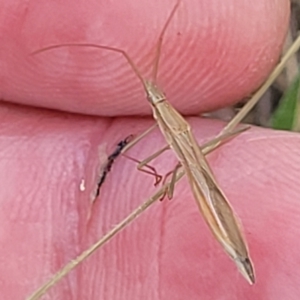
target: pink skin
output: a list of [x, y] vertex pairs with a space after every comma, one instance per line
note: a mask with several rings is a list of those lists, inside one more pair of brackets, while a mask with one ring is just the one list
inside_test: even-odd
[[[69, 42], [90, 42], [119, 47], [129, 52], [144, 74], [148, 75], [156, 39], [174, 3], [170, 0], [153, 2], [140, 0], [108, 1], [88, 1], [34, 1], [2, 1], [0, 67], [1, 99], [28, 107], [2, 103], [0, 108], [1, 132], [0, 158], [1, 190], [0, 281], [1, 299], [23, 299], [64, 265], [94, 242], [155, 191], [152, 177], [136, 171], [133, 161], [121, 158], [114, 165], [95, 205], [91, 207], [91, 196], [96, 187], [97, 170], [118, 142], [130, 134], [138, 134], [153, 123], [142, 88], [131, 69], [120, 55], [99, 50], [76, 48], [59, 49], [33, 56], [28, 54], [44, 46]], [[242, 222], [256, 270], [257, 282], [252, 288], [247, 284], [213, 238], [199, 213], [186, 179], [177, 185], [174, 200], [155, 204], [137, 220], [60, 282], [43, 299], [254, 299], [298, 299], [300, 292], [299, 215], [300, 139], [298, 134], [253, 128], [208, 156], [215, 174]], [[191, 114], [231, 104], [256, 89], [275, 65], [285, 36], [289, 14], [289, 0], [205, 0], [183, 0], [166, 34], [158, 79], [170, 100], [182, 113]], [[157, 129], [129, 152], [132, 157], [143, 159], [166, 143]], [[217, 121], [188, 118], [200, 143], [216, 135], [225, 124]], [[162, 175], [167, 172], [177, 163], [171, 151], [152, 163]], [[123, 116], [147, 114], [143, 119]], [[85, 179], [85, 191], [80, 190], [81, 179]], [[37, 107], [53, 108], [57, 111], [47, 111]], [[119, 117], [110, 120], [107, 116]]]

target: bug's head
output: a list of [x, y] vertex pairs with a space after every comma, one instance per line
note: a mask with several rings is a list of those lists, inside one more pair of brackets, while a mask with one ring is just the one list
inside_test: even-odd
[[156, 84], [151, 81], [145, 81], [144, 83], [146, 92], [147, 94], [147, 98], [150, 103], [150, 104], [155, 106], [157, 103], [165, 101], [166, 97], [164, 93], [158, 88]]

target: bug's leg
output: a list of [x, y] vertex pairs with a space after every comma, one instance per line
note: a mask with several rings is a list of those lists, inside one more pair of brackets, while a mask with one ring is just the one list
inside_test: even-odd
[[[161, 154], [165, 151], [169, 149], [169, 146], [165, 146], [165, 147], [161, 149], [142, 161], [140, 161], [125, 154], [122, 155], [125, 156], [125, 157], [137, 163], [138, 163], [137, 168], [140, 171], [154, 176], [155, 177], [155, 181], [154, 186], [158, 185], [161, 181], [163, 177], [157, 173], [156, 169], [153, 166], [149, 165], [149, 161], [150, 162]], [[146, 167], [149, 170], [145, 170]]]
[[[165, 198], [166, 194], [170, 200], [173, 196], [173, 194], [175, 183], [176, 173], [180, 166], [179, 164], [171, 171], [167, 173], [164, 177], [158, 174], [155, 168], [148, 163], [170, 148], [171, 146], [167, 145], [150, 156], [142, 161], [140, 161], [127, 155], [123, 153], [122, 155], [138, 164], [137, 168], [138, 170], [151, 175], [155, 177], [155, 181], [154, 186], [158, 185], [163, 179], [163, 184], [165, 184], [169, 176], [173, 173], [172, 179], [168, 188], [164, 193], [160, 200], [162, 200]], [[233, 137], [249, 129], [251, 126], [245, 125], [231, 131], [230, 132], [226, 132], [213, 139], [205, 145], [208, 152], [215, 148], [224, 141]], [[143, 137], [150, 132], [156, 127], [153, 126], [143, 133]], [[139, 135], [138, 141], [141, 139]], [[148, 170], [143, 169], [148, 167]]]
[[230, 139], [251, 128], [252, 127], [248, 125], [244, 125], [237, 128], [227, 131], [227, 130], [223, 132], [223, 131], [216, 137], [209, 141], [205, 144], [206, 151], [210, 152], [211, 151], [216, 148], [221, 144], [229, 139]]
[[157, 123], [153, 124], [152, 126], [142, 133], [129, 142], [122, 150], [121, 152], [122, 154], [126, 152], [131, 148], [134, 146], [148, 134], [154, 130], [157, 126]]
[[[162, 176], [158, 174], [155, 168], [148, 164], [143, 161], [140, 161], [136, 159], [125, 154], [123, 154], [123, 156], [137, 163], [137, 169], [142, 172], [153, 176], [155, 177], [155, 181], [154, 185], [156, 186], [157, 185], [161, 182], [162, 178]], [[148, 170], [144, 169], [147, 168]], [[140, 166], [141, 165], [143, 166]]]
[[[176, 180], [178, 171], [180, 169], [181, 165], [181, 163], [178, 163], [173, 170], [167, 173], [164, 177], [162, 183], [163, 186], [167, 186], [166, 187], [163, 194], [160, 198], [159, 200], [161, 201], [167, 196], [170, 201], [173, 197]], [[166, 185], [167, 181], [167, 180], [172, 174], [172, 177], [168, 185]]]

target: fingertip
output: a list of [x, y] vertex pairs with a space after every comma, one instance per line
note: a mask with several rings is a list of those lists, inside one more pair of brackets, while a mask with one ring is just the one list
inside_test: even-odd
[[[6, 34], [7, 45], [15, 55], [1, 54], [7, 65], [5, 76], [10, 79], [1, 86], [3, 98], [15, 102], [75, 112], [107, 116], [149, 114], [150, 110], [146, 102], [142, 86], [126, 61], [120, 55], [89, 49], [59, 49], [24, 60], [24, 55], [45, 46], [69, 42], [83, 42], [103, 44], [120, 48], [128, 52], [141, 71], [143, 76], [148, 76], [151, 72], [151, 65], [155, 52], [154, 48], [160, 32], [176, 2], [166, 1], [156, 3], [128, 0], [117, 5], [113, 2], [90, 2], [80, 5], [71, 15], [67, 1], [59, 8], [60, 14], [52, 15], [44, 14], [45, 18], [39, 18], [39, 27], [35, 24], [37, 14], [47, 10], [51, 11], [57, 8], [55, 3], [33, 7], [28, 12], [25, 35], [20, 36], [16, 30], [12, 38]], [[167, 30], [164, 40], [159, 69], [159, 84], [176, 107], [185, 114], [193, 114], [213, 109], [233, 103], [246, 96], [260, 85], [277, 61], [287, 28], [289, 12], [289, 1], [285, 0], [275, 4], [273, 0], [238, 1], [234, 0], [220, 1], [195, 1], [181, 2]], [[18, 19], [14, 19], [14, 27], [25, 27]], [[15, 42], [21, 40], [25, 47], [20, 47]]]

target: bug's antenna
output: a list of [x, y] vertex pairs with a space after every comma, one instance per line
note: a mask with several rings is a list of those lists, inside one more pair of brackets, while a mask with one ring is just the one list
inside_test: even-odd
[[158, 41], [156, 45], [156, 53], [153, 68], [152, 74], [152, 78], [153, 82], [156, 82], [157, 78], [157, 77], [159, 62], [161, 54], [161, 49], [164, 36], [167, 29], [174, 15], [180, 4], [181, 0], [178, 0], [174, 7], [173, 8], [163, 28], [159, 36]]
[[33, 52], [29, 55], [34, 55], [47, 51], [54, 49], [65, 47], [69, 47], [73, 46], [80, 47], [88, 47], [92, 48], [103, 49], [122, 54], [122, 55], [127, 61], [145, 88], [146, 88], [145, 80], [144, 79], [141, 74], [141, 73], [138, 68], [134, 63], [132, 59], [127, 53], [127, 52], [118, 48], [108, 46], [100, 45], [89, 43], [65, 43], [63, 44], [51, 45], [40, 49]]
[[[74, 46], [79, 47], [87, 47], [101, 49], [105, 49], [113, 52], [120, 53], [127, 61], [143, 85], [146, 91], [147, 87], [145, 80], [142, 75], [140, 71], [132, 59], [127, 53], [127, 52], [121, 49], [114, 47], [89, 43], [66, 43], [62, 44], [52, 45], [36, 50], [29, 55], [34, 55], [54, 49], [66, 47], [70, 47]], [[181, 1], [182, 0], [178, 0], [171, 12], [159, 36], [158, 41], [156, 47], [156, 53], [153, 68], [152, 74], [152, 78], [153, 82], [156, 82], [157, 75], [160, 56], [161, 54], [161, 49], [164, 36], [165, 33], [178, 7]]]

